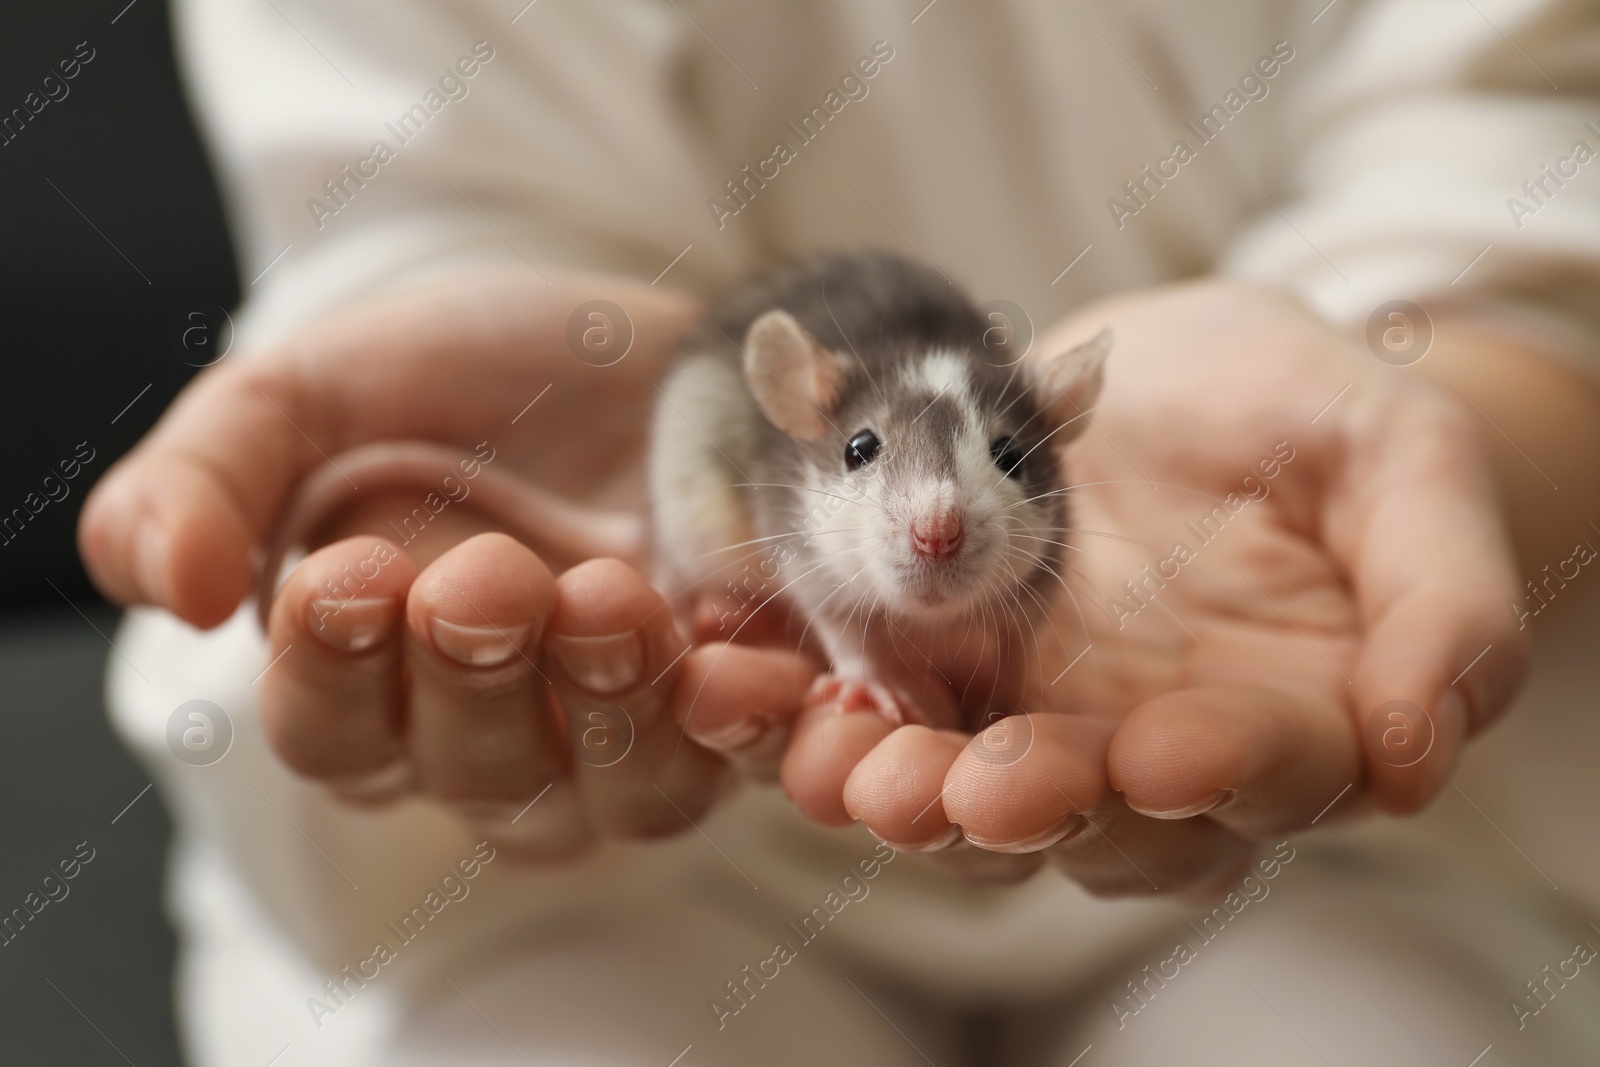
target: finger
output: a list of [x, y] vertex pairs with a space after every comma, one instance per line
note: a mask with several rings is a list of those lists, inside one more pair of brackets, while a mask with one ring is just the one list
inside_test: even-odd
[[[208, 459], [177, 442], [156, 445], [152, 437], [119, 460], [91, 490], [79, 519], [78, 546], [91, 579], [108, 598], [124, 605], [149, 604], [163, 607], [196, 626], [212, 627], [229, 617], [250, 588], [249, 552], [265, 514], [247, 512], [224, 485]], [[204, 374], [163, 419], [193, 419], [195, 437], [210, 430], [208, 413], [239, 403], [225, 390], [209, 386], [215, 376]], [[263, 454], [281, 443], [269, 440], [272, 431], [240, 413], [241, 422], [255, 422], [255, 431], [263, 436]], [[204, 414], [190, 415], [184, 401], [192, 396], [201, 402]]]
[[1160, 820], [1190, 820], [1204, 814], [1243, 837], [1256, 838], [1309, 826], [1344, 791], [1363, 778], [1362, 754], [1344, 708], [1265, 689], [1213, 687], [1166, 693], [1133, 709], [1110, 740], [1106, 765], [1111, 787], [1122, 793], [1130, 809]]
[[1357, 727], [1366, 753], [1369, 788], [1384, 809], [1397, 814], [1415, 812], [1427, 804], [1449, 780], [1467, 737], [1504, 711], [1532, 660], [1526, 635], [1518, 632], [1504, 599], [1491, 608], [1458, 589], [1431, 588], [1412, 591], [1388, 608], [1372, 629], [1355, 676]]
[[1372, 794], [1390, 812], [1410, 812], [1426, 804], [1449, 778], [1465, 736], [1496, 718], [1508, 704], [1530, 666], [1530, 644], [1509, 605], [1519, 595], [1511, 554], [1480, 445], [1465, 414], [1441, 400], [1431, 406], [1411, 405], [1381, 432], [1350, 435], [1349, 456], [1329, 497], [1328, 540], [1353, 575], [1367, 630], [1365, 649], [1352, 679], [1356, 725], [1363, 739]]
[[835, 701], [807, 708], [796, 722], [781, 765], [780, 779], [786, 794], [807, 818], [823, 826], [845, 826], [855, 821], [855, 816], [846, 807], [844, 797], [845, 785], [859, 763], [896, 729], [892, 724], [869, 708], [851, 711]]
[[860, 761], [847, 778], [843, 793], [845, 808], [852, 817], [864, 821], [875, 836], [900, 852], [931, 852], [946, 849], [960, 839], [961, 829], [947, 818], [940, 799], [947, 773], [965, 746], [966, 738], [952, 731], [936, 731], [918, 724], [897, 728]]
[[686, 616], [696, 644], [736, 641], [745, 645], [791, 647], [798, 643], [792, 614], [781, 609], [781, 604], [752, 603], [735, 598], [705, 593], [696, 593]]
[[724, 756], [743, 776], [762, 781], [775, 780], [804, 697], [819, 672], [809, 660], [788, 652], [721, 644], [697, 646], [685, 659], [681, 676], [674, 690], [674, 716], [693, 743]]
[[950, 820], [960, 825], [967, 842], [991, 852], [1022, 854], [1040, 851], [1087, 827], [1082, 813], [1100, 808], [1108, 793], [1104, 759], [1114, 724], [1104, 720], [1062, 715], [1023, 715], [1002, 718], [971, 739], [954, 761], [944, 781], [943, 809]]
[[416, 566], [392, 544], [380, 538], [353, 537], [314, 552], [292, 572], [272, 606], [268, 638], [274, 665], [262, 676], [262, 725], [275, 752], [294, 771], [334, 786], [353, 798], [379, 800], [401, 794], [411, 781], [402, 733], [401, 642], [399, 625], [408, 591], [417, 575]]
[[1013, 885], [1026, 880], [1046, 864], [1047, 858], [1043, 852], [1012, 854], [987, 850], [964, 840], [959, 840], [948, 849], [929, 856], [931, 862], [971, 885]]
[[718, 757], [685, 738], [670, 709], [686, 649], [661, 596], [632, 568], [614, 559], [591, 560], [562, 574], [545, 649], [549, 672], [565, 711], [576, 758], [576, 778], [586, 808], [595, 826], [604, 836], [626, 838], [655, 837], [687, 831], [711, 807], [725, 783], [726, 768]]
[[[472, 446], [481, 439], [483, 411], [505, 409], [509, 397], [533, 396], [558, 377], [590, 389], [596, 369], [567, 355], [567, 322], [583, 302], [600, 297], [624, 307], [635, 334], [628, 359], [604, 371], [612, 387], [648, 378], [694, 319], [693, 302], [664, 290], [615, 280], [561, 279], [549, 284], [495, 274], [388, 297], [313, 326], [286, 343], [208, 368], [184, 391], [145, 440], [111, 469], [89, 494], [79, 526], [79, 543], [91, 576], [106, 594], [119, 602], [160, 605], [196, 625], [212, 626], [227, 618], [250, 589], [250, 549], [264, 544], [292, 489], [329, 456], [377, 440], [419, 438]], [[528, 353], [561, 353], [560, 359], [528, 359]]]
[[1254, 854], [1254, 845], [1211, 820], [1160, 821], [1137, 814], [1112, 790], [1105, 771], [1117, 724], [1075, 716], [1021, 715], [999, 720], [970, 741], [953, 762], [944, 782], [943, 807], [948, 817], [962, 827], [966, 841], [986, 849], [1016, 855], [1044, 855], [1095, 895], [1116, 896], [1206, 892], [1229, 881]]
[[411, 675], [410, 749], [423, 790], [458, 809], [498, 842], [518, 844], [543, 857], [579, 851], [590, 837], [572, 781], [565, 739], [550, 705], [548, 688], [533, 658], [556, 598], [553, 578], [534, 553], [502, 534], [477, 535], [440, 556], [413, 584], [407, 607], [408, 638], [405, 659]]

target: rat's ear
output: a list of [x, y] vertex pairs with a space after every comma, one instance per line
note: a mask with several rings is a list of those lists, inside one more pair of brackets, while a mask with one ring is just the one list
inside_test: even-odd
[[747, 382], [764, 415], [776, 426], [792, 438], [811, 440], [821, 437], [832, 429], [825, 415], [837, 406], [847, 369], [846, 361], [822, 345], [786, 311], [774, 309], [757, 318], [746, 334], [744, 350], [744, 370]]
[[[1113, 347], [1113, 335], [1110, 327], [1104, 327], [1092, 338], [1059, 355], [1030, 362], [1033, 384], [1038, 389], [1038, 406], [1053, 415], [1058, 423], [1067, 423], [1090, 409], [1097, 403], [1103, 383], [1103, 366]], [[1079, 419], [1057, 439], [1062, 444], [1081, 433], [1087, 420]]]

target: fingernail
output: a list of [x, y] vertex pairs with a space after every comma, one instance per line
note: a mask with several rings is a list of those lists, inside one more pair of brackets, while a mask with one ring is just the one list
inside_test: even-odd
[[499, 666], [520, 653], [532, 629], [532, 623], [509, 626], [469, 626], [434, 618], [431, 624], [432, 637], [436, 646], [442, 654], [464, 665], [479, 667]]
[[724, 753], [730, 767], [736, 767], [742, 776], [756, 782], [776, 782], [779, 778], [781, 759], [787, 748], [793, 732], [786, 723], [773, 727], [740, 750]]
[[590, 637], [552, 634], [547, 643], [552, 652], [570, 678], [584, 688], [598, 694], [617, 693], [633, 686], [641, 675], [644, 663], [643, 643], [637, 629], [618, 634]]
[[770, 728], [770, 724], [766, 719], [752, 718], [733, 723], [718, 730], [706, 732], [690, 732], [689, 737], [704, 748], [723, 753], [742, 749], [756, 742]]
[[1463, 694], [1453, 686], [1449, 686], [1441, 695], [1435, 709], [1435, 717], [1439, 727], [1437, 733], [1458, 738], [1465, 736], [1471, 725], [1471, 713]]
[[1085, 825], [1083, 818], [1076, 813], [1070, 813], [1062, 820], [1040, 832], [1020, 839], [1006, 841], [985, 839], [963, 830], [965, 840], [987, 851], [1011, 854], [1021, 854], [1035, 852], [1055, 845]]
[[1424, 797], [1433, 797], [1454, 772], [1457, 756], [1470, 731], [1471, 714], [1463, 694], [1453, 686], [1445, 689], [1435, 706], [1433, 735], [1429, 740], [1429, 746], [1420, 759], [1418, 793]]
[[356, 653], [367, 651], [376, 646], [393, 632], [398, 618], [398, 602], [391, 598], [354, 598], [349, 600], [329, 599], [313, 599], [307, 604], [308, 627], [319, 640], [337, 650]]
[[878, 840], [898, 852], [912, 854], [922, 854], [938, 852], [949, 848], [957, 842], [963, 839], [962, 827], [958, 824], [952, 824], [947, 831], [938, 837], [921, 843], [898, 843], [873, 835]]
[[1149, 809], [1130, 805], [1135, 811], [1152, 818], [1174, 820], [1194, 817], [1209, 812], [1234, 796], [1235, 790], [1221, 790], [1188, 806], [1174, 809], [1162, 810]]
[[135, 536], [134, 551], [134, 564], [140, 585], [145, 594], [158, 604], [167, 605], [170, 601], [167, 570], [170, 553], [170, 540], [165, 531], [153, 520], [146, 519], [141, 524]]
[[409, 761], [402, 758], [377, 771], [332, 783], [335, 789], [348, 797], [359, 800], [377, 800], [400, 795], [408, 791], [413, 782], [413, 769]]

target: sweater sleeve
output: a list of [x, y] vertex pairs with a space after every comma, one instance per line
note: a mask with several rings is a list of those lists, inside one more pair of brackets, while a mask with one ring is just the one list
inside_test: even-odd
[[1324, 9], [1336, 42], [1319, 56], [1293, 102], [1295, 139], [1285, 146], [1270, 202], [1238, 236], [1221, 261], [1224, 272], [1287, 284], [1333, 320], [1358, 326], [1390, 300], [1516, 304], [1520, 313], [1571, 335], [1599, 373], [1600, 267], [1600, 8], [1586, 0], [1450, 0], [1383, 0]]
[[[246, 298], [242, 329], [251, 338], [274, 334], [367, 292], [485, 263], [517, 265], [541, 274], [575, 268], [655, 277], [704, 232], [703, 190], [713, 184], [687, 92], [694, 30], [672, 7], [652, 0], [610, 0], [603, 4], [519, 4], [496, 0], [179, 0], [175, 14], [185, 77], [229, 205]], [[671, 282], [691, 288], [716, 284], [737, 270], [744, 251], [733, 234], [676, 262]]]

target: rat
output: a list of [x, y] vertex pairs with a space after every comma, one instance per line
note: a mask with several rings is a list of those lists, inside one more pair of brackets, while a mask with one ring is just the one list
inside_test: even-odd
[[[686, 344], [662, 388], [648, 456], [651, 505], [649, 529], [635, 515], [578, 505], [498, 467], [463, 459], [460, 450], [424, 441], [379, 441], [345, 452], [308, 476], [291, 495], [260, 560], [256, 608], [263, 627], [286, 560], [363, 492], [409, 490], [425, 501], [454, 485], [475, 510], [559, 567], [598, 555], [641, 558], [653, 533], [657, 577], [685, 630], [704, 640], [732, 637], [761, 611], [800, 618], [831, 666], [807, 698], [877, 711], [891, 721], [963, 726], [1015, 711], [1033, 647], [1022, 632], [1042, 619], [1052, 583], [1061, 583], [1068, 505], [1059, 448], [1081, 432], [1101, 388], [1111, 337], [1109, 330], [1051, 360], [1024, 360], [965, 295], [934, 270], [890, 254], [869, 252], [814, 256], [743, 286], [718, 305]], [[364, 576], [352, 570], [327, 588], [340, 601], [360, 596]]]
[[968, 728], [1018, 710], [1032, 631], [1061, 575], [1069, 519], [1060, 447], [1080, 433], [1099, 394], [1112, 339], [1109, 329], [1056, 358], [1025, 360], [992, 338], [993, 323], [938, 271], [889, 253], [824, 254], [787, 266], [736, 291], [709, 315], [661, 389], [649, 457], [653, 533], [659, 581], [678, 607], [681, 622], [699, 635], [729, 638], [769, 604], [802, 618], [831, 665], [807, 697], [810, 703], [835, 700], [848, 710], [874, 710], [892, 722]]

